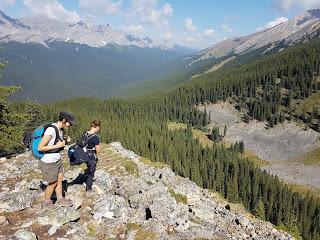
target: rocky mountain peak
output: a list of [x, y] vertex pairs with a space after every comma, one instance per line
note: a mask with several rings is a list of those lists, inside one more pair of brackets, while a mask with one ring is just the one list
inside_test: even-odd
[[230, 38], [216, 44], [198, 53], [199, 57], [194, 62], [213, 57], [222, 57], [230, 54], [241, 55], [269, 45], [272, 46], [267, 50], [271, 50], [279, 44], [283, 44], [288, 46], [299, 43], [318, 35], [320, 28], [320, 9], [313, 9], [305, 12], [298, 16], [271, 28], [265, 29], [246, 36], [234, 38]]
[[320, 19], [320, 9], [311, 9], [306, 12], [308, 13], [313, 16], [313, 17], [318, 18]]
[[98, 48], [103, 47], [109, 44], [112, 45], [116, 45], [119, 47], [135, 46], [143, 48], [162, 48], [162, 45], [155, 42], [148, 38], [143, 38], [133, 37], [126, 33], [112, 28], [109, 24], [97, 25], [88, 24], [82, 20], [76, 23], [65, 22], [51, 19], [45, 16], [39, 15], [38, 16], [26, 17], [19, 19], [13, 19], [1, 12], [0, 17], [0, 42], [34, 43], [43, 45], [48, 47], [48, 42], [56, 41], [57, 42], [70, 42], [84, 44], [90, 47]]
[[12, 18], [8, 16], [3, 12], [0, 9], [0, 25], [4, 25], [8, 27], [22, 28], [29, 29], [29, 27], [22, 23], [20, 20]]
[[126, 239], [255, 239], [294, 239], [287, 234], [274, 228], [272, 224], [258, 220], [244, 210], [242, 206], [228, 203], [217, 194], [200, 188], [190, 180], [177, 176], [165, 164], [152, 162], [138, 156], [134, 153], [123, 148], [119, 142], [115, 142], [108, 145], [102, 145], [102, 151], [99, 155], [98, 168], [96, 172], [92, 195], [86, 194], [82, 183], [84, 166], [71, 167], [65, 162], [65, 176], [64, 187], [67, 197], [73, 199], [73, 206], [67, 207], [60, 207], [55, 210], [45, 211], [41, 209], [41, 202], [45, 185], [42, 181], [40, 172], [37, 167], [38, 161], [32, 158], [29, 152], [22, 154], [10, 159], [0, 158], [0, 239], [103, 239], [107, 238]]

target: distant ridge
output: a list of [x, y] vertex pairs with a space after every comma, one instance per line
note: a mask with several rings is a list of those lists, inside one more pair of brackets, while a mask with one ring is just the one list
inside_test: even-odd
[[270, 50], [280, 44], [290, 46], [304, 41], [314, 37], [319, 36], [320, 26], [320, 9], [313, 9], [307, 11], [300, 15], [276, 26], [241, 37], [235, 37], [227, 39], [199, 52], [195, 61], [203, 60], [212, 57], [218, 58], [223, 56], [235, 54], [239, 55], [247, 53], [271, 44]]

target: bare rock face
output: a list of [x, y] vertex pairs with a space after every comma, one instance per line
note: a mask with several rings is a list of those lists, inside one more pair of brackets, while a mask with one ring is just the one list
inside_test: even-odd
[[[288, 240], [293, 238], [286, 233], [275, 229], [272, 224], [256, 219], [237, 206], [230, 205], [223, 199], [207, 190], [199, 188], [196, 184], [189, 180], [175, 175], [167, 166], [155, 165], [151, 162], [140, 161], [140, 157], [122, 147], [120, 143], [116, 142], [109, 145], [103, 145], [99, 160], [92, 192], [86, 193], [83, 183], [74, 181], [83, 175], [83, 166], [66, 167], [66, 196], [74, 201], [73, 206], [65, 207], [59, 207], [54, 210], [42, 210], [40, 203], [43, 198], [40, 188], [41, 180], [32, 168], [24, 173], [31, 178], [17, 180], [10, 178], [0, 180], [2, 184], [7, 190], [0, 193], [0, 239], [104, 239], [108, 238], [123, 239], [135, 239], [140, 236], [147, 236], [151, 239], [193, 239], [198, 238], [217, 239], [253, 239], [279, 239]], [[25, 156], [19, 156], [14, 163], [2, 159], [0, 163], [16, 170], [23, 169], [25, 164], [31, 164], [25, 161]], [[0, 166], [0, 175], [7, 170]]]

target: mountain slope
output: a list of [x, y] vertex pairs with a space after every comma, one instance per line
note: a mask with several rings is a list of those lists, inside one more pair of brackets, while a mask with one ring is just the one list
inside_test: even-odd
[[309, 39], [315, 36], [319, 36], [320, 24], [320, 9], [314, 9], [305, 12], [301, 15], [294, 18], [286, 22], [280, 24], [274, 27], [261, 31], [252, 34], [247, 36], [235, 38], [231, 38], [223, 41], [219, 43], [200, 52], [199, 52], [197, 60], [206, 59], [212, 57], [221, 57], [229, 54], [233, 54], [240, 55], [265, 46], [271, 44], [270, 49], [274, 47], [278, 44], [282, 42], [289, 46]]
[[[14, 160], [2, 159], [0, 163], [1, 169], [1, 185], [4, 190], [0, 196], [0, 212], [6, 212], [2, 218], [0, 234], [0, 238], [18, 237], [22, 234], [36, 236], [40, 239], [55, 239], [59, 237], [90, 239], [103, 239], [107, 238], [132, 239], [193, 239], [197, 238], [216, 239], [245, 239], [251, 237], [258, 237], [266, 240], [272, 238], [282, 240], [294, 239], [288, 234], [276, 229], [269, 223], [257, 219], [243, 209], [242, 205], [230, 204], [218, 195], [199, 187], [188, 179], [177, 176], [164, 164], [151, 162], [123, 148], [119, 142], [114, 142], [109, 145], [103, 144], [100, 155], [91, 196], [86, 196], [81, 182], [83, 174], [82, 167], [70, 167], [67, 163], [65, 176], [68, 183], [66, 195], [74, 201], [74, 207], [61, 207], [56, 210], [45, 212], [41, 210], [39, 202], [42, 198], [41, 185], [41, 175], [38, 170], [36, 160], [30, 160], [29, 153], [17, 156]], [[20, 180], [19, 175], [30, 176]]]
[[6, 85], [20, 85], [23, 89], [21, 93], [17, 95], [12, 99], [35, 99], [43, 103], [79, 96], [106, 97], [128, 96], [128, 90], [122, 85], [132, 84], [164, 78], [170, 75], [183, 70], [186, 61], [182, 58], [192, 50], [176, 45], [170, 47], [154, 42], [148, 38], [137, 39], [123, 32], [112, 29], [109, 25], [92, 26], [80, 21], [74, 24], [52, 20], [41, 16], [29, 18], [14, 19], [0, 12], [0, 37], [1, 57], [10, 62], [5, 70], [3, 82]]
[[12, 42], [5, 44], [0, 44], [3, 49], [0, 53], [9, 63], [5, 69], [2, 82], [6, 85], [22, 85], [23, 91], [14, 98], [19, 99], [33, 98], [43, 103], [78, 96], [93, 96], [103, 98], [117, 96], [126, 96], [127, 91], [122, 89], [121, 86], [130, 83], [136, 83], [144, 81], [162, 78], [175, 72], [179, 69], [183, 69], [184, 63], [181, 53], [172, 52], [156, 48], [141, 48], [134, 46], [119, 48], [115, 46], [111, 46], [97, 49], [84, 45], [74, 43], [54, 42], [48, 43], [49, 48], [43, 46], [38, 44], [29, 44], [13, 43]]

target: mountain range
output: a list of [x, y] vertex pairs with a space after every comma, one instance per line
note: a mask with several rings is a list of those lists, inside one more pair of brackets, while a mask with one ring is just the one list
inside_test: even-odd
[[95, 26], [81, 21], [74, 24], [62, 22], [39, 16], [14, 19], [0, 12], [0, 45], [2, 49], [1, 56], [10, 62], [6, 68], [2, 82], [6, 85], [20, 85], [23, 91], [15, 97], [21, 99], [31, 98], [43, 102], [47, 102], [79, 96], [106, 97], [121, 97], [134, 95], [133, 91], [139, 94], [168, 88], [189, 80], [192, 76], [215, 70], [222, 67], [247, 62], [319, 36], [320, 30], [320, 9], [314, 9], [305, 12], [299, 16], [271, 28], [256, 32], [247, 36], [232, 38], [223, 41], [196, 53], [191, 49], [177, 45], [169, 46], [159, 43], [147, 37], [143, 38], [136, 38], [122, 31], [115, 30], [108, 24]]
[[[155, 79], [161, 79], [183, 69], [184, 63], [183, 57], [194, 50], [177, 45], [167, 46], [155, 43], [149, 38], [136, 38], [124, 32], [115, 30], [109, 25], [103, 25], [93, 26], [81, 21], [75, 24], [57, 21], [41, 16], [14, 19], [0, 12], [0, 46], [2, 50], [1, 54], [9, 63], [5, 70], [3, 81], [5, 85], [20, 85], [23, 89], [21, 93], [17, 95], [17, 99], [32, 98], [44, 103], [60, 99], [79, 96], [110, 97], [126, 95], [126, 87], [124, 91], [122, 85], [132, 84]], [[53, 89], [56, 94], [51, 94]]]
[[113, 29], [109, 24], [101, 25], [96, 25], [88, 24], [82, 21], [75, 23], [64, 22], [50, 19], [43, 16], [26, 17], [19, 19], [14, 19], [6, 15], [0, 11], [0, 36], [1, 42], [16, 42], [28, 44], [39, 44], [49, 48], [48, 44], [55, 41], [60, 42], [67, 42], [83, 44], [92, 47], [104, 47], [111, 44], [121, 46], [137, 46], [143, 48], [151, 48], [156, 47], [166, 49], [171, 48], [161, 44], [156, 44], [149, 37], [141, 38], [136, 38], [131, 35], [124, 32]]

